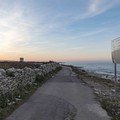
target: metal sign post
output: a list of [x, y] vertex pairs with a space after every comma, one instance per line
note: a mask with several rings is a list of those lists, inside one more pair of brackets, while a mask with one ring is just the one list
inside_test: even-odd
[[117, 95], [117, 66], [115, 62], [114, 65], [114, 71], [115, 83], [115, 95]]

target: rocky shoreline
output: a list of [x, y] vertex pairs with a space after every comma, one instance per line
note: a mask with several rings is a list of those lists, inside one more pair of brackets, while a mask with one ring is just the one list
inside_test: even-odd
[[117, 92], [115, 92], [114, 83], [114, 82], [108, 79], [102, 78], [101, 78], [98, 76], [92, 75], [87, 72], [86, 71], [76, 67], [71, 66], [73, 71], [77, 74], [79, 78], [83, 80], [84, 83], [88, 85], [92, 88], [93, 88], [94, 93], [97, 97], [97, 99], [101, 104], [102, 107], [107, 111], [109, 116], [111, 116], [111, 120], [120, 120], [120, 85], [118, 82], [117, 87]]

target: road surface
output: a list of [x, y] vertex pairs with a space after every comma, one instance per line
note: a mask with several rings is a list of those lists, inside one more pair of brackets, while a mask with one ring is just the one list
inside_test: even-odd
[[29, 100], [22, 105], [7, 118], [6, 120], [73, 120], [73, 116], [74, 118], [74, 120], [110, 120], [105, 110], [102, 109], [97, 101], [95, 101], [95, 97], [91, 88], [90, 88], [86, 85], [79, 79], [77, 78], [75, 73], [72, 72], [71, 68], [67, 67], [63, 67], [63, 69], [55, 76], [49, 80], [32, 95]]

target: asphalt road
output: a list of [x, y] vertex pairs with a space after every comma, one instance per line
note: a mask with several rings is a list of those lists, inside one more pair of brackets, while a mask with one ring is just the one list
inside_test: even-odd
[[95, 97], [91, 88], [90, 88], [86, 85], [79, 79], [76, 77], [75, 73], [72, 72], [71, 68], [67, 67], [63, 67], [63, 69], [55, 76], [49, 80], [32, 95], [29, 100], [22, 105], [7, 118], [6, 120], [71, 120], [74, 116], [74, 120], [110, 120], [105, 110], [102, 109], [99, 104], [95, 99]]

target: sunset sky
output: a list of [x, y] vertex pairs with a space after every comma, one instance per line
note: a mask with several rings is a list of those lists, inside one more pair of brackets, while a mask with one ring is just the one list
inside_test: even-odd
[[111, 40], [116, 39], [114, 38], [120, 37], [120, 0], [0, 0], [0, 60], [19, 60], [19, 57], [23, 57], [26, 59], [24, 60], [47, 61], [51, 60], [58, 61], [111, 61]]

